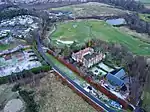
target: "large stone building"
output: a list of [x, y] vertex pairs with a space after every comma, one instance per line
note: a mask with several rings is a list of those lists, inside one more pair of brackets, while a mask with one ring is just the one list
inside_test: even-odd
[[87, 47], [89, 48], [84, 48], [86, 49], [81, 50], [78, 52], [72, 54], [72, 59], [83, 64], [83, 66], [87, 67], [88, 68], [94, 65], [95, 64], [96, 64], [101, 61], [101, 60], [105, 58], [105, 54], [101, 53], [95, 53], [93, 48]]

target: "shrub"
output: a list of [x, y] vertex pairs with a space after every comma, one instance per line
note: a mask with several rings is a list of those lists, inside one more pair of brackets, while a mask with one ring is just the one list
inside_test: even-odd
[[8, 77], [0, 77], [0, 84], [4, 84], [8, 82]]
[[20, 95], [26, 103], [26, 108], [25, 112], [38, 112], [38, 104], [34, 101], [34, 97], [33, 93], [35, 92], [31, 91], [21, 90], [19, 92]]
[[13, 92], [19, 91], [20, 89], [20, 84], [15, 84], [12, 89]]

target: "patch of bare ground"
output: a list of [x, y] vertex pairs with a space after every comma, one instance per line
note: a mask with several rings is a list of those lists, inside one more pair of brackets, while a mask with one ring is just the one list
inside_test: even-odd
[[38, 103], [39, 101], [40, 107], [40, 112], [96, 112], [96, 110], [90, 105], [75, 93], [65, 84], [57, 77], [56, 77], [54, 73], [46, 72], [48, 73], [43, 73], [47, 75], [41, 79], [40, 80], [39, 84], [38, 84], [34, 87], [36, 92], [36, 96], [35, 99]]

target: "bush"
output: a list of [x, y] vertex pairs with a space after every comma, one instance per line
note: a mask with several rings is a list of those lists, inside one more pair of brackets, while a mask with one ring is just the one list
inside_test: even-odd
[[[46, 72], [52, 69], [51, 68], [51, 67], [47, 65], [43, 66], [42, 66], [35, 68], [30, 69], [32, 70], [22, 70], [24, 71], [17, 73], [13, 73], [16, 75], [12, 75], [1, 77], [0, 78], [0, 85], [3, 84], [5, 84], [9, 82], [10, 80], [10, 78], [19, 77], [23, 77], [23, 78], [31, 76], [30, 74], [31, 72], [35, 74], [37, 74], [41, 72]], [[15, 88], [13, 88], [14, 90], [15, 92]]]
[[38, 104], [34, 101], [34, 97], [33, 93], [35, 92], [31, 91], [22, 90], [20, 91], [19, 92], [20, 95], [26, 103], [26, 108], [25, 112], [38, 112]]
[[46, 72], [50, 70], [52, 68], [49, 66], [42, 66], [40, 67], [31, 69], [30, 71], [36, 74], [42, 72]]
[[8, 82], [8, 80], [9, 82], [8, 77], [0, 77], [0, 84], [4, 84]]
[[20, 89], [20, 84], [15, 84], [12, 89], [13, 92], [19, 91]]

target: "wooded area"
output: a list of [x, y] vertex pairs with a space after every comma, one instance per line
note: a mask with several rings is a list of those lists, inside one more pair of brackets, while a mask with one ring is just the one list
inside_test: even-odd
[[123, 46], [119, 44], [113, 43], [108, 43], [100, 40], [94, 39], [93, 38], [92, 42], [94, 46], [91, 47], [97, 47], [101, 48], [103, 52], [108, 52], [107, 59], [111, 59], [108, 61], [111, 61], [117, 65], [124, 67], [130, 78], [130, 90], [131, 90], [130, 94], [130, 98], [132, 103], [135, 104], [137, 103], [143, 91], [144, 87], [148, 87], [148, 86], [150, 83], [149, 77], [150, 71], [150, 65], [147, 64], [146, 59], [142, 56], [136, 56], [131, 53], [132, 52], [127, 51], [126, 47]]
[[150, 36], [150, 22], [146, 22], [146, 21], [140, 19], [139, 15], [136, 13], [134, 14], [128, 14], [124, 16], [125, 20], [126, 20], [127, 24], [130, 28], [130, 29], [135, 30], [140, 33], [148, 33]]

